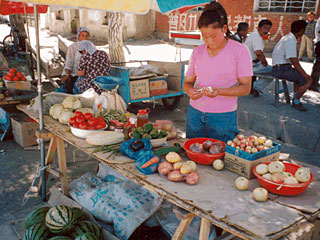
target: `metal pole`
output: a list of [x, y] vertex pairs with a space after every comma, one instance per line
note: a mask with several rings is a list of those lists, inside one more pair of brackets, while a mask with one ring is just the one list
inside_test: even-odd
[[[37, 65], [37, 71], [38, 87], [37, 85], [38, 91], [38, 95], [40, 99], [39, 120], [40, 118], [40, 130], [41, 132], [44, 128], [43, 105], [42, 92], [43, 87], [41, 79], [40, 62], [40, 51], [39, 36], [39, 32], [38, 13], [37, 4], [35, 4], [34, 7], [35, 24], [36, 42]], [[40, 142], [41, 162], [41, 169], [42, 189], [42, 200], [45, 201], [46, 199], [46, 187], [45, 168], [44, 170], [45, 164], [45, 152], [44, 139], [40, 137]]]

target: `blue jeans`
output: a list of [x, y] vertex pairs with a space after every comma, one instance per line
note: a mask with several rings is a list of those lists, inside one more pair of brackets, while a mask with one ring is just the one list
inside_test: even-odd
[[[261, 62], [259, 62], [253, 64], [253, 73], [256, 74], [271, 74], [272, 72], [272, 66], [268, 65], [266, 67], [261, 64]], [[253, 87], [256, 90], [261, 91], [265, 88], [271, 83], [272, 79], [265, 78], [259, 77], [258, 81], [255, 81]]]
[[284, 79], [295, 83], [296, 84], [300, 86], [304, 85], [306, 83], [306, 79], [304, 78], [300, 72], [299, 72], [289, 64], [282, 64], [284, 65], [276, 66], [278, 65], [273, 66], [273, 75], [278, 78], [280, 79]]
[[196, 109], [189, 105], [187, 112], [186, 135], [187, 138], [206, 137], [217, 139], [222, 141], [226, 143], [229, 140], [233, 140], [234, 138], [239, 132], [237, 125], [237, 111], [222, 113], [210, 113], [202, 112]]

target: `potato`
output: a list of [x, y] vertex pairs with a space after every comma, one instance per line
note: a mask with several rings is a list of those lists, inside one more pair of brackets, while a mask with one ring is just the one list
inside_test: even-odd
[[177, 162], [173, 164], [173, 165], [174, 170], [180, 170], [181, 166], [182, 168], [183, 163], [181, 162]]
[[189, 174], [192, 170], [192, 169], [191, 165], [187, 164], [188, 163], [183, 163], [180, 169], [180, 173], [185, 174]]
[[166, 157], [166, 160], [170, 163], [174, 163], [182, 161], [182, 160], [179, 154], [175, 152], [170, 152], [166, 155], [165, 159]]
[[167, 176], [170, 181], [176, 182], [183, 181], [183, 177], [179, 170], [173, 170], [175, 171], [171, 171], [168, 175], [169, 176]]
[[163, 162], [159, 164], [158, 169], [159, 174], [167, 176], [165, 175], [168, 175], [172, 170], [173, 172], [173, 167], [171, 163], [167, 162]]
[[195, 172], [192, 171], [189, 175], [188, 173], [188, 175], [185, 180], [186, 180], [186, 183], [190, 185], [194, 185], [198, 183], [199, 181], [199, 175]]

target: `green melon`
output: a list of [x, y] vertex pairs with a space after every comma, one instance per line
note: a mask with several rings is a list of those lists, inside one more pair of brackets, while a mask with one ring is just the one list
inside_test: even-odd
[[77, 224], [72, 233], [72, 236], [76, 238], [76, 237], [86, 233], [91, 233], [95, 235], [97, 240], [99, 240], [102, 238], [102, 234], [101, 227], [100, 227], [92, 222], [88, 221], [82, 221]]
[[76, 237], [75, 240], [99, 240], [94, 234], [90, 233], [85, 233], [83, 234], [82, 234]]
[[86, 216], [85, 212], [81, 209], [76, 207], [73, 207], [72, 210], [74, 214], [76, 221], [81, 221], [86, 220]]
[[58, 233], [65, 232], [72, 228], [74, 224], [75, 220], [75, 217], [71, 207], [61, 205], [57, 205], [54, 207], [50, 208], [46, 215], [45, 219], [45, 223], [46, 225], [52, 233]]
[[72, 238], [65, 236], [55, 236], [49, 239], [47, 240], [72, 240]]
[[50, 233], [49, 232], [44, 224], [37, 223], [33, 225], [26, 230], [24, 236], [23, 235], [23, 240], [47, 240]]
[[33, 225], [37, 223], [44, 223], [45, 219], [45, 217], [50, 208], [48, 207], [42, 207], [35, 210], [30, 213], [29, 214], [26, 219], [24, 223], [25, 230], [31, 227]]

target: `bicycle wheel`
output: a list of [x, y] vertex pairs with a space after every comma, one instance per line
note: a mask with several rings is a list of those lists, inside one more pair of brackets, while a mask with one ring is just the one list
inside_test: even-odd
[[12, 35], [9, 35], [5, 37], [3, 41], [3, 54], [6, 56], [10, 56], [14, 54], [15, 53], [14, 46], [14, 39]]

